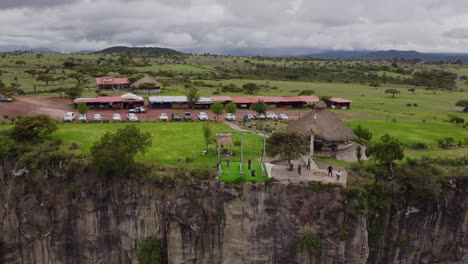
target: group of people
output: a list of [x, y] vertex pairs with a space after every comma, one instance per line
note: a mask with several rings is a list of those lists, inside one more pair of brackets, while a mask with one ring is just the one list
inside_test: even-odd
[[[327, 176], [329, 176], [333, 177], [333, 168], [330, 164], [327, 168], [328, 174], [327, 172]], [[302, 174], [302, 166], [300, 162], [297, 167], [297, 171], [299, 176], [303, 175]], [[306, 168], [306, 170], [311, 170], [311, 158], [309, 157], [307, 161]], [[341, 176], [341, 170], [338, 170], [337, 174], [336, 172], [336, 180], [339, 181]]]
[[[252, 178], [253, 177], [257, 176], [256, 175], [256, 170], [251, 168], [252, 162], [253, 161], [249, 158], [247, 162], [248, 166], [248, 170], [250, 170]], [[226, 167], [229, 167], [230, 166], [230, 162], [231, 156], [232, 155], [234, 156], [232, 152], [226, 154]]]

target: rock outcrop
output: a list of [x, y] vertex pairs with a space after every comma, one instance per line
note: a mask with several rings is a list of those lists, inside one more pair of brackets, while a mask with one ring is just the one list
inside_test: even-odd
[[[357, 214], [347, 206], [339, 188], [296, 184], [269, 183], [265, 184], [248, 183], [231, 185], [215, 182], [182, 183], [170, 188], [162, 188], [147, 182], [130, 179], [101, 182], [86, 174], [71, 176], [49, 175], [43, 179], [32, 178], [27, 174], [15, 177], [11, 174], [13, 164], [4, 164], [0, 170], [0, 263], [136, 263], [136, 246], [138, 239], [155, 235], [162, 243], [163, 263], [345, 263], [427, 263], [433, 261], [460, 263], [467, 260], [466, 251], [468, 244], [468, 226], [466, 186], [454, 188], [445, 198], [444, 204], [433, 203], [425, 209], [417, 208], [393, 209], [386, 218], [385, 233], [375, 245], [368, 243], [368, 222], [366, 214]], [[320, 248], [299, 249], [296, 244], [301, 236], [312, 233], [317, 235], [323, 244]]]

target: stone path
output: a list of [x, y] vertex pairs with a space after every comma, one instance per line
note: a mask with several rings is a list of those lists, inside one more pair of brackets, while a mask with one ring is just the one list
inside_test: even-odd
[[288, 170], [288, 166], [275, 164], [270, 164], [271, 168], [272, 169], [268, 170], [269, 176], [280, 182], [290, 183], [295, 183], [307, 181], [313, 181], [317, 182], [339, 184], [346, 187], [347, 183], [347, 172], [344, 170], [341, 171], [341, 176], [339, 180], [336, 179], [336, 175], [337, 171], [333, 171], [333, 176], [327, 176], [327, 170], [318, 168], [315, 162], [311, 162], [311, 170], [306, 170], [306, 165], [307, 157], [303, 157], [300, 161], [302, 164], [302, 169], [300, 177], [297, 171], [297, 165], [299, 161], [294, 161], [294, 170], [292, 171]]

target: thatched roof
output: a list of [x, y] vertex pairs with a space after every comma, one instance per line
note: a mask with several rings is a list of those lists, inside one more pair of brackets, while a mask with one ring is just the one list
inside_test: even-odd
[[153, 78], [150, 76], [146, 75], [146, 76], [142, 78], [131, 84], [131, 87], [134, 88], [139, 88], [140, 85], [144, 83], [153, 83], [156, 85], [153, 87], [159, 87], [159, 89], [162, 85], [162, 84], [158, 82]]
[[301, 135], [305, 137], [310, 137], [313, 132], [315, 138], [320, 139], [327, 141], [346, 141], [354, 139], [354, 134], [350, 128], [340, 119], [326, 109], [326, 105], [321, 101], [320, 101], [311, 112], [305, 115], [299, 119], [290, 124], [287, 129], [290, 131], [294, 131]]
[[217, 145], [220, 146], [232, 146], [232, 134], [224, 133], [218, 133], [216, 137]]

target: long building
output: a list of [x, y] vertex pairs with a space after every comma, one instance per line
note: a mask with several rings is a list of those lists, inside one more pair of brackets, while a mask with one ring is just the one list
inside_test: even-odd
[[319, 102], [319, 98], [315, 96], [290, 96], [276, 97], [254, 96], [247, 97], [241, 96], [238, 97], [234, 96], [211, 96], [212, 101], [218, 101], [223, 103], [223, 104], [231, 102], [235, 103], [239, 108], [249, 108], [251, 104], [262, 101], [271, 107], [280, 108], [298, 108], [305, 107], [312, 104]]
[[[148, 106], [154, 109], [185, 109], [189, 108], [189, 104], [186, 96], [152, 96], [148, 98]], [[199, 101], [196, 103], [195, 108], [209, 108], [214, 101], [208, 97], [200, 97]]]

